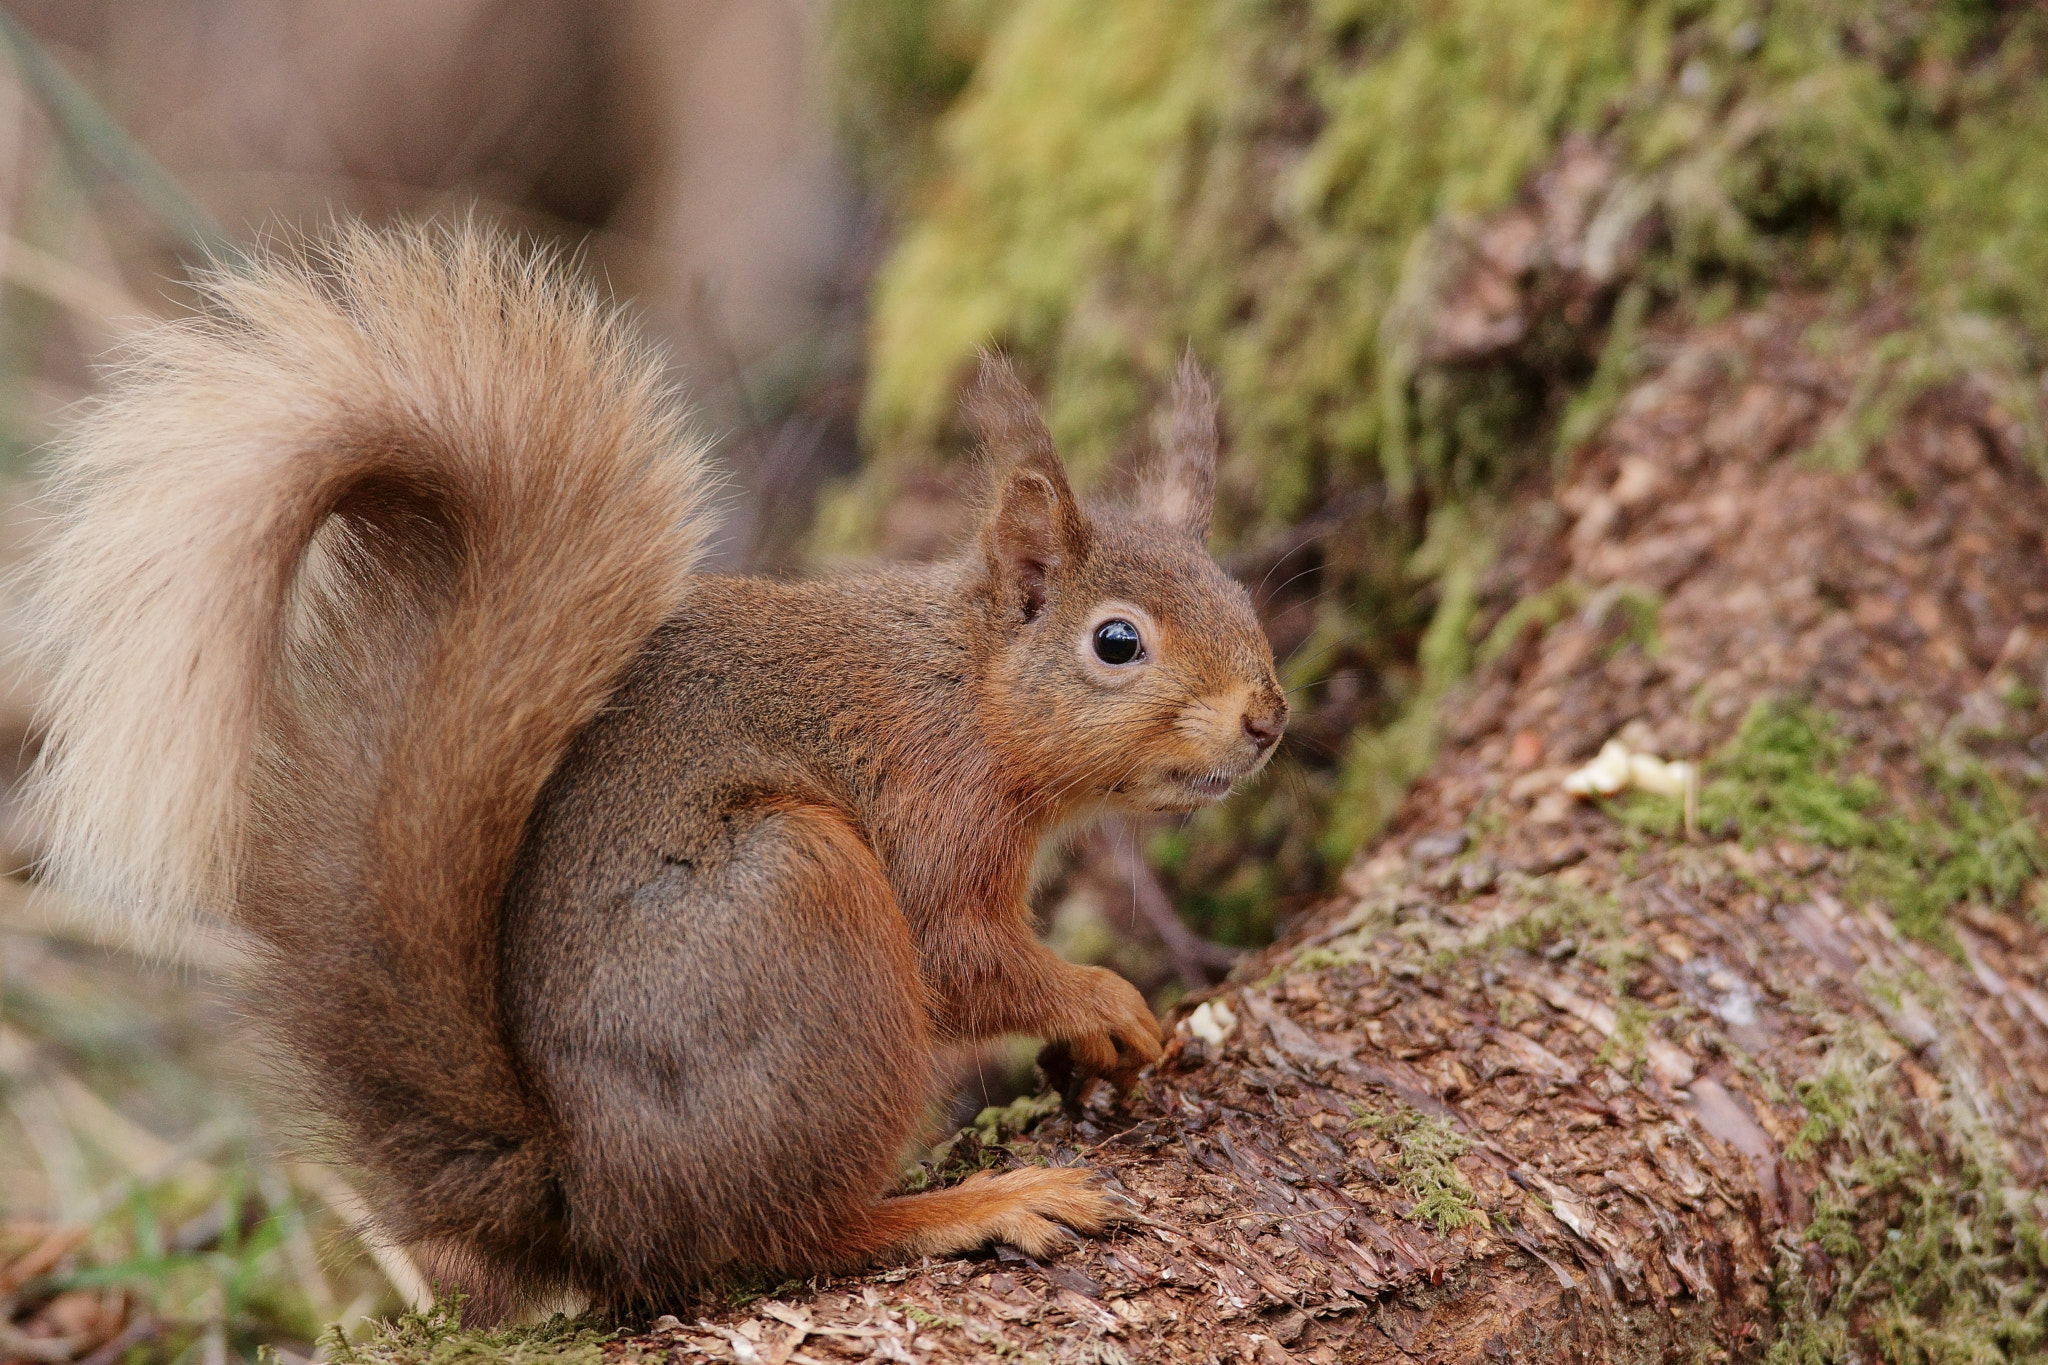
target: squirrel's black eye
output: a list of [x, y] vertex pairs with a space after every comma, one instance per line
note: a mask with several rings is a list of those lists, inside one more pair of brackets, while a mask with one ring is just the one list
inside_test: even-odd
[[1142, 638], [1136, 626], [1122, 618], [1113, 618], [1104, 622], [1096, 628], [1093, 637], [1093, 645], [1096, 656], [1104, 662], [1113, 665], [1127, 664], [1137, 659], [1142, 651]]

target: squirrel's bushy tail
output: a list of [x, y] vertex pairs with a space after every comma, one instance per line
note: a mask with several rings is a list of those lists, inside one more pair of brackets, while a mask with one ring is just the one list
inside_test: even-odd
[[194, 918], [220, 912], [253, 933], [266, 960], [262, 998], [361, 1161], [384, 1178], [398, 1237], [444, 1237], [487, 1256], [528, 1243], [551, 1198], [547, 1132], [505, 1046], [496, 979], [498, 903], [540, 788], [654, 628], [675, 609], [706, 531], [706, 463], [651, 352], [562, 267], [474, 226], [387, 233], [355, 226], [324, 244], [221, 270], [205, 281], [196, 315], [144, 331], [110, 389], [58, 449], [51, 496], [57, 526], [41, 563], [32, 633], [47, 684], [46, 741], [33, 787], [51, 873], [118, 909], [144, 938], [187, 932]]

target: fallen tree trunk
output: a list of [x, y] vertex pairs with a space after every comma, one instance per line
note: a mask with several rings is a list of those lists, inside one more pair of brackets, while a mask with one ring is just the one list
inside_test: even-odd
[[[1524, 505], [1499, 560], [1489, 657], [1452, 709], [1438, 765], [1334, 901], [1182, 1016], [1167, 1059], [1124, 1105], [957, 1141], [935, 1176], [1015, 1161], [1086, 1162], [1133, 1202], [1132, 1225], [1044, 1264], [1008, 1252], [797, 1286], [606, 1348], [680, 1351], [679, 1359], [1430, 1360], [1582, 1359], [2026, 1359], [2048, 1343], [2048, 934], [2040, 924], [2037, 733], [2048, 652], [2048, 496], [1985, 397], [1958, 383], [1917, 401], [1852, 473], [1797, 458], [1848, 400], [1869, 348], [1845, 343], [1824, 363], [1798, 344], [1816, 310], [1792, 300], [1714, 328], [1661, 339], [1665, 364], [1632, 393], [1565, 489]], [[1563, 778], [1615, 734], [1636, 751], [1711, 759], [1675, 800], [1637, 790], [1590, 803], [1565, 794]]]

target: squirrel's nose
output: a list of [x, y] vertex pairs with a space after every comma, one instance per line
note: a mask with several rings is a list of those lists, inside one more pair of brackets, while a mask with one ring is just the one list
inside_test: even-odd
[[1260, 749], [1268, 748], [1280, 739], [1284, 726], [1285, 712], [1259, 714], [1248, 711], [1242, 716], [1242, 725], [1245, 732]]

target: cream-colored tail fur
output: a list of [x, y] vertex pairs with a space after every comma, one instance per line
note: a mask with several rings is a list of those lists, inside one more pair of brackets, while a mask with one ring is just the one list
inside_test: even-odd
[[[674, 609], [705, 533], [705, 462], [653, 355], [559, 265], [473, 225], [388, 233], [350, 225], [325, 244], [222, 269], [203, 281], [196, 315], [143, 331], [101, 399], [57, 446], [50, 495], [57, 529], [34, 571], [31, 643], [48, 684], [45, 745], [31, 789], [51, 875], [111, 907], [144, 940], [180, 932], [195, 913], [258, 914], [236, 902], [269, 785], [299, 830], [318, 823], [324, 791], [359, 805], [331, 812], [339, 825], [380, 829], [380, 867], [349, 869], [375, 886], [433, 863], [430, 879], [468, 900], [500, 881], [538, 787], [652, 629]], [[349, 674], [347, 704], [431, 705], [434, 713], [320, 734], [332, 675]]]

